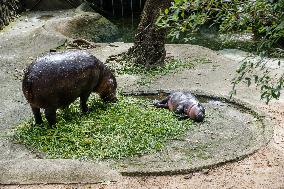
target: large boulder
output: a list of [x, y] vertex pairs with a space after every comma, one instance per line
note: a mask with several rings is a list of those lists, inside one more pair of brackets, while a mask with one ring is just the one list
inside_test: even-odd
[[75, 16], [71, 17], [61, 20], [58, 21], [58, 23], [54, 24], [54, 29], [58, 32], [59, 32], [65, 36], [75, 39], [80, 38], [90, 41], [95, 42], [102, 42], [113, 41], [113, 39], [117, 37], [118, 33], [118, 28], [112, 23], [104, 17], [97, 13], [93, 13], [90, 12], [86, 13], [76, 14]]

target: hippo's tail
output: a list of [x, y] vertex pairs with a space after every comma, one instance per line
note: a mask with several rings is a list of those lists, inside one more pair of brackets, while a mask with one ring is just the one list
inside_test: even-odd
[[22, 83], [22, 88], [24, 95], [28, 102], [31, 102], [33, 99], [32, 86], [32, 82], [29, 78], [27, 73], [25, 73]]

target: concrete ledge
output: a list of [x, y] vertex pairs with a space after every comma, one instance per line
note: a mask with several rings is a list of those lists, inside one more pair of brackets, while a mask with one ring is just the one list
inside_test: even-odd
[[106, 164], [101, 162], [99, 163], [86, 162], [77, 160], [48, 159], [30, 159], [28, 160], [20, 160], [0, 161], [0, 183], [3, 184], [47, 184], [68, 183], [96, 183], [108, 181], [117, 181], [121, 177], [120, 173], [112, 169]]

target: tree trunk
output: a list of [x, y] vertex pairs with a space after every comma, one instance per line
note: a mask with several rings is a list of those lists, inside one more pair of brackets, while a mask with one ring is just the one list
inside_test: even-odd
[[157, 66], [157, 65], [162, 66], [164, 63], [166, 53], [165, 49], [166, 31], [165, 29], [158, 29], [155, 23], [159, 15], [160, 10], [164, 10], [170, 6], [171, 0], [147, 0], [144, 7], [142, 14], [141, 20], [138, 27], [137, 32], [134, 38], [134, 46], [130, 48], [127, 54], [131, 59], [134, 64], [142, 65], [146, 67], [146, 69]]

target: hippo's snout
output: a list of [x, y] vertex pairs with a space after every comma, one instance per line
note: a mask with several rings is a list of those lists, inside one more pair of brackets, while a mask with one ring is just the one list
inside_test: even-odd
[[206, 115], [202, 112], [199, 112], [196, 116], [195, 120], [198, 122], [202, 122], [204, 120], [205, 116]]
[[118, 101], [117, 97], [113, 97], [111, 100], [110, 98], [110, 102], [114, 103]]
[[118, 99], [117, 98], [115, 94], [109, 93], [110, 94], [102, 95], [101, 98], [102, 98], [104, 102], [114, 102], [112, 103], [117, 102]]

